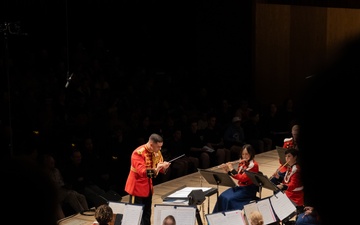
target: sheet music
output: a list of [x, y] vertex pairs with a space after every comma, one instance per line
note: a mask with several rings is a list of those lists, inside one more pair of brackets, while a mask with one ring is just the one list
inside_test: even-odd
[[250, 223], [249, 216], [252, 211], [258, 211], [257, 205], [256, 202], [251, 202], [251, 203], [244, 205], [244, 213], [246, 218], [248, 222], [249, 225]]
[[126, 204], [126, 206], [123, 214], [122, 225], [140, 225], [142, 215], [143, 211], [143, 206], [141, 205]]
[[270, 200], [273, 208], [276, 214], [280, 220], [283, 220], [289, 216], [296, 211], [296, 207], [295, 206], [288, 197], [284, 193], [280, 191], [271, 197]]
[[108, 204], [113, 211], [114, 214], [124, 214], [124, 210], [125, 210], [126, 203], [122, 202], [113, 202], [109, 201]]
[[178, 225], [195, 225], [196, 221], [196, 207], [192, 206], [187, 206], [167, 205], [155, 205], [154, 208], [154, 225], [162, 225], [162, 223], [165, 217], [169, 215], [173, 215], [175, 217], [176, 223]]
[[191, 191], [195, 190], [199, 190], [200, 189], [204, 192], [205, 192], [211, 189], [211, 187], [186, 187], [173, 193], [166, 197], [169, 198], [188, 198], [188, 196], [191, 192]]
[[273, 223], [277, 221], [273, 210], [271, 206], [271, 204], [269, 198], [265, 198], [267, 199], [263, 199], [257, 202], [258, 211], [262, 214], [264, 220], [264, 224], [268, 224]]
[[233, 210], [235, 211], [222, 212], [210, 214], [205, 215], [207, 220], [208, 224], [215, 225], [246, 225], [243, 214], [241, 210]]
[[273, 223], [277, 221], [270, 202], [269, 198], [267, 198], [265, 199], [259, 200], [259, 201], [244, 205], [244, 212], [249, 225], [250, 224], [249, 217], [250, 213], [253, 211], [259, 211], [262, 215], [264, 220], [264, 224], [269, 224]]

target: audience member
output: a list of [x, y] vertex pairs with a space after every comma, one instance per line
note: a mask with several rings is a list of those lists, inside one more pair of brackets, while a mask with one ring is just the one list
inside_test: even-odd
[[[44, 154], [41, 158], [40, 163], [46, 174], [50, 175], [49, 176], [52, 180], [57, 188], [59, 200], [60, 204], [64, 207], [64, 203], [69, 204], [73, 211], [73, 213], [79, 213], [89, 209], [86, 198], [83, 194], [81, 194], [67, 186], [64, 181], [62, 175], [60, 171], [55, 165], [55, 160], [52, 155], [48, 154]], [[65, 210], [64, 213], [66, 213]]]
[[153, 189], [153, 181], [152, 179], [156, 177], [159, 172], [165, 173], [171, 163], [164, 161], [161, 153], [161, 149], [163, 145], [163, 138], [159, 135], [154, 133], [150, 135], [147, 143], [139, 146], [133, 152], [131, 156], [131, 165], [128, 177], [126, 183], [125, 187], [125, 191], [130, 195], [129, 203], [136, 204], [140, 204], [144, 205], [141, 225], [151, 225], [151, 221]]
[[211, 162], [212, 166], [219, 165], [225, 162], [231, 161], [231, 157], [230, 150], [225, 148], [223, 140], [223, 133], [217, 125], [217, 119], [215, 115], [209, 115], [208, 118], [208, 123], [207, 127], [203, 130], [204, 143], [205, 143], [207, 147], [214, 150], [211, 155]]
[[184, 155], [184, 156], [172, 162], [170, 166], [171, 177], [172, 179], [180, 177], [197, 171], [197, 169], [199, 166], [199, 159], [195, 157], [189, 156], [187, 154], [186, 149], [187, 147], [185, 143], [182, 138], [182, 132], [179, 128], [175, 128], [171, 138], [170, 138], [166, 144], [164, 144], [164, 149], [166, 149], [166, 153], [164, 155], [164, 160], [167, 161], [174, 159], [180, 156]]
[[278, 109], [277, 105], [274, 103], [270, 103], [267, 107], [264, 112], [261, 116], [262, 126], [264, 130], [265, 136], [269, 137], [272, 140], [273, 144], [272, 149], [275, 149], [276, 146], [280, 146], [284, 144], [283, 143], [284, 138], [288, 137], [288, 129], [284, 129], [281, 125], [281, 118]]
[[259, 111], [255, 110], [253, 110], [249, 112], [248, 120], [243, 122], [242, 124], [244, 133], [244, 138], [245, 142], [254, 146], [255, 150], [257, 154], [271, 150], [272, 144], [272, 140], [268, 137], [265, 136], [265, 133], [261, 124]]
[[62, 172], [65, 183], [72, 189], [82, 194], [86, 197], [89, 207], [95, 207], [100, 205], [106, 203], [106, 198], [104, 198], [106, 191], [100, 188], [96, 183], [93, 176], [92, 171], [93, 168], [89, 168], [88, 165], [83, 163], [82, 158], [82, 153], [78, 149], [74, 149], [71, 154], [70, 160], [71, 161], [64, 165]]
[[233, 163], [229, 162], [225, 164], [220, 165], [230, 176], [238, 181], [238, 186], [229, 188], [220, 194], [213, 210], [213, 213], [229, 211], [229, 210], [242, 209], [244, 205], [257, 198], [256, 194], [259, 190], [259, 187], [253, 183], [251, 179], [247, 175], [244, 170], [249, 171], [256, 173], [260, 172], [259, 171], [259, 166], [255, 159], [255, 150], [250, 144], [246, 144], [242, 147], [240, 155], [239, 164], [237, 170], [233, 168]]
[[99, 225], [110, 225], [112, 220], [113, 220], [113, 212], [112, 208], [108, 205], [107, 204], [103, 204], [99, 206], [95, 209], [95, 213], [94, 216]]
[[[43, 172], [37, 165], [23, 159], [11, 158], [10, 159], [4, 160], [0, 163], [3, 184], [2, 191], [6, 194], [9, 199], [2, 211], [7, 218], [11, 218], [11, 224], [15, 224], [17, 225], [24, 224], [24, 220], [29, 220], [36, 221], [36, 224], [41, 225], [56, 225], [58, 220], [64, 218], [64, 215], [58, 202], [57, 190], [54, 184], [51, 180], [48, 175]], [[29, 206], [19, 211], [19, 205], [25, 204]]]
[[224, 133], [224, 144], [227, 149], [230, 149], [231, 155], [231, 160], [239, 159], [238, 158], [242, 147], [245, 143], [244, 138], [245, 140], [244, 131], [241, 125], [241, 123], [242, 125], [241, 118], [237, 116], [232, 118], [232, 122], [226, 129]]
[[210, 167], [211, 163], [210, 158], [210, 154], [211, 154], [205, 146], [205, 144], [203, 140], [203, 136], [202, 131], [198, 129], [198, 122], [194, 119], [190, 124], [190, 128], [184, 132], [184, 142], [186, 143], [187, 155], [197, 158], [199, 161], [199, 168], [205, 169]]

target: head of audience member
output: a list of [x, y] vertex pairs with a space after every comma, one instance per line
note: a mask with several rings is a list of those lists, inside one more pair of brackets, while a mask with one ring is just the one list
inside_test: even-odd
[[95, 218], [99, 225], [109, 225], [110, 223], [113, 219], [113, 212], [112, 208], [108, 205], [107, 204], [103, 204], [99, 206], [95, 209]]
[[251, 225], [262, 225], [264, 224], [264, 220], [262, 214], [258, 211], [252, 211], [249, 216], [250, 224]]
[[176, 221], [174, 216], [173, 215], [169, 215], [165, 217], [163, 221], [162, 225], [176, 225]]
[[30, 220], [39, 225], [56, 225], [59, 218], [59, 205], [57, 199], [57, 190], [50, 178], [39, 166], [34, 164], [34, 163], [22, 158], [12, 158], [1, 163], [2, 183], [2, 191], [11, 198], [4, 206], [2, 211], [5, 216], [12, 219], [12, 224], [24, 224], [24, 220]]
[[[304, 187], [305, 201], [316, 209], [322, 222], [322, 225], [334, 224], [334, 221], [342, 221], [341, 223], [353, 222], [353, 218], [343, 216], [349, 213], [348, 208], [342, 206], [346, 205], [348, 200], [356, 196], [357, 190], [356, 184], [352, 193], [344, 193], [349, 191], [348, 187], [352, 186], [351, 181], [356, 182], [357, 171], [349, 168], [358, 164], [358, 158], [354, 156], [354, 152], [358, 148], [359, 132], [352, 132], [351, 128], [358, 129], [360, 122], [360, 111], [358, 106], [359, 84], [358, 79], [360, 72], [360, 36], [356, 36], [354, 40], [349, 40], [338, 53], [335, 58], [318, 73], [306, 79], [306, 87], [301, 100], [301, 117], [299, 123], [301, 126], [299, 148], [301, 157], [299, 162], [301, 166], [302, 176]], [[332, 158], [328, 159], [327, 157], [332, 148], [337, 154]], [[328, 195], [327, 188], [334, 192], [336, 195]], [[340, 177], [333, 175], [336, 170], [341, 174]], [[347, 177], [353, 175], [354, 179], [344, 179]]]

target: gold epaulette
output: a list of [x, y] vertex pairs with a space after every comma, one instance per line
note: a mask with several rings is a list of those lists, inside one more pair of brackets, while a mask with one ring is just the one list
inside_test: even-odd
[[137, 151], [137, 152], [140, 156], [142, 153], [145, 149], [146, 148], [142, 148], [138, 150]]

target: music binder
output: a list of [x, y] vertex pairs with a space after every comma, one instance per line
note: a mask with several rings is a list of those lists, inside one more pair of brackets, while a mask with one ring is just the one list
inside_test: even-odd
[[224, 186], [233, 187], [237, 186], [237, 185], [233, 179], [226, 173], [222, 172], [213, 171], [205, 169], [199, 169], [198, 167], [198, 170], [208, 183], [211, 184], [219, 186], [220, 185]]

